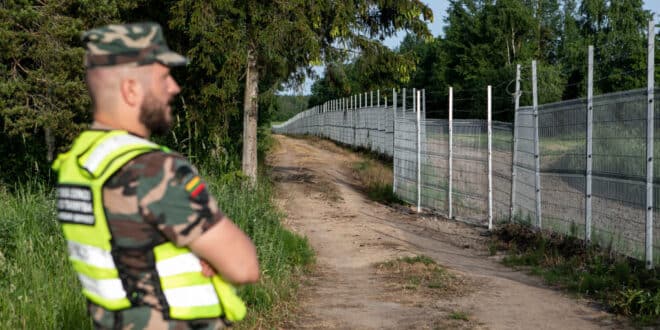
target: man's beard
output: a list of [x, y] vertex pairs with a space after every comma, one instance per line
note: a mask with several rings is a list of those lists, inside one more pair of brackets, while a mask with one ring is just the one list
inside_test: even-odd
[[139, 121], [153, 134], [156, 135], [164, 135], [168, 133], [171, 127], [171, 120], [167, 116], [167, 108], [168, 104], [159, 102], [150, 92], [145, 97], [140, 109]]

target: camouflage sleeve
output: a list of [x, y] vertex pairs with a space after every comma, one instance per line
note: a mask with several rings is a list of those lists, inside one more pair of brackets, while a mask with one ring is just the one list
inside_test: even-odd
[[217, 222], [223, 218], [223, 214], [218, 208], [216, 201], [209, 193], [205, 183], [196, 170], [187, 160], [180, 156], [159, 152], [155, 152], [138, 157], [133, 165], [144, 167], [143, 175], [138, 178], [136, 192], [140, 211], [145, 221], [155, 226], [161, 233], [178, 246], [186, 246]]

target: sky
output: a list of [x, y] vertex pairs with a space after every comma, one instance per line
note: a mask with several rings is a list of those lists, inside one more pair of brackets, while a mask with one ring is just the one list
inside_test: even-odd
[[[450, 2], [446, 0], [432, 0], [424, 2], [433, 10], [434, 19], [433, 22], [429, 24], [429, 28], [434, 37], [441, 34], [445, 23], [446, 13]], [[660, 21], [660, 0], [645, 0], [643, 7], [648, 10], [654, 13], [654, 17], [656, 22]], [[387, 38], [384, 42], [385, 45], [392, 49], [397, 48], [407, 33], [402, 32], [393, 37]], [[301, 88], [304, 95], [310, 94], [310, 89], [313, 82], [308, 78]], [[313, 68], [321, 76], [323, 72], [323, 66]], [[300, 90], [295, 91], [292, 90], [284, 92], [287, 94], [300, 94]]]

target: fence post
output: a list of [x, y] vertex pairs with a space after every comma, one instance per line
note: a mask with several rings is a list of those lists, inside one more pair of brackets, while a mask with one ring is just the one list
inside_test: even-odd
[[417, 90], [418, 89], [414, 88], [412, 90], [412, 111], [415, 112], [416, 112], [418, 108], [417, 105]]
[[393, 142], [392, 147], [393, 169], [393, 192], [396, 196], [397, 184], [397, 173], [396, 154], [396, 150], [395, 145], [396, 147], [397, 115], [397, 94], [394, 88], [392, 90], [393, 100], [392, 104], [394, 117], [393, 118]]
[[373, 107], [373, 91], [370, 91], [370, 107]]
[[406, 88], [403, 88], [402, 91], [402, 110], [403, 118], [405, 118], [406, 108]]
[[648, 30], [648, 56], [647, 71], [648, 86], [647, 125], [647, 163], [646, 200], [646, 251], [645, 255], [646, 259], [646, 268], [651, 269], [654, 267], [653, 262], [653, 197], [653, 177], [654, 135], [654, 90], [655, 86], [654, 78], [655, 36], [655, 25], [653, 19], [649, 21]]
[[354, 95], [354, 109], [352, 113], [352, 121], [353, 135], [352, 146], [356, 147], [357, 124], [357, 117], [358, 107], [357, 109], [358, 103], [358, 95]]
[[588, 45], [588, 52], [587, 97], [587, 125], [586, 148], [586, 176], [585, 207], [585, 241], [590, 244], [592, 237], [592, 189], [593, 139], [593, 73], [594, 49], [593, 45]]
[[425, 119], [427, 118], [426, 113], [426, 106], [425, 93], [425, 89], [422, 89], [422, 108], [423, 118]]
[[516, 126], [518, 120], [519, 100], [521, 95], [520, 90], [521, 69], [521, 65], [517, 63], [516, 68], [516, 89], [514, 97], [514, 109], [513, 132], [513, 139], [512, 162], [512, 183], [511, 188], [510, 217], [510, 222], [513, 222], [515, 213], [515, 203], [517, 171], [516, 168], [517, 159], [518, 135], [518, 130]]
[[415, 98], [416, 109], [417, 135], [417, 213], [421, 212], [421, 115], [420, 106], [421, 92], [416, 90], [416, 94], [413, 94]]
[[449, 105], [448, 128], [448, 191], [448, 218], [451, 219], [453, 218], [453, 210], [452, 206], [453, 202], [452, 192], [453, 188], [453, 130], [453, 87], [449, 87]]
[[533, 81], [532, 83], [533, 105], [534, 130], [535, 174], [536, 203], [537, 228], [542, 229], [541, 198], [540, 166], [539, 137], [538, 112], [538, 101], [537, 78], [537, 62], [535, 59], [532, 63], [532, 77]]
[[377, 107], [380, 107], [380, 91], [378, 88], [377, 93]]
[[487, 125], [488, 161], [488, 229], [492, 231], [493, 223], [493, 194], [492, 171], [492, 86], [488, 84], [487, 91]]

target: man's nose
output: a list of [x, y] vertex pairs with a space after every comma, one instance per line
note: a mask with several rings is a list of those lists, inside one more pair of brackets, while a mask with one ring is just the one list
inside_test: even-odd
[[170, 93], [174, 95], [178, 94], [181, 90], [180, 87], [174, 79], [170, 75]]

